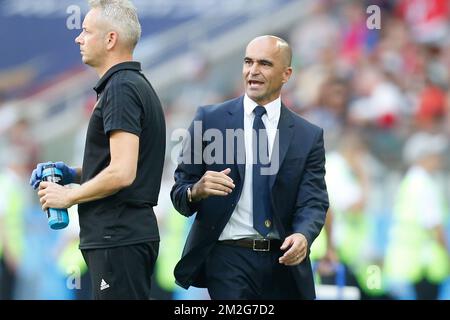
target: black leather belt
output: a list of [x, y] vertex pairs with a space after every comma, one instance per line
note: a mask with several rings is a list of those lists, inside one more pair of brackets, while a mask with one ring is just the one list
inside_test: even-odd
[[223, 240], [218, 242], [226, 245], [237, 246], [251, 249], [254, 251], [274, 251], [278, 250], [281, 246], [281, 241], [278, 239], [255, 239], [243, 238], [245, 239], [231, 240]]

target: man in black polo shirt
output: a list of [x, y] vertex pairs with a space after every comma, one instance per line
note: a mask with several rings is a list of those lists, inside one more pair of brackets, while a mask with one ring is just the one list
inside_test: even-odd
[[97, 0], [89, 2], [91, 9], [87, 14], [83, 23], [83, 31], [75, 40], [80, 46], [83, 62], [94, 68], [101, 78], [94, 89], [97, 94], [97, 103], [91, 116], [87, 133], [83, 164], [82, 168], [72, 168], [59, 161], [56, 165], [63, 171], [63, 184], [80, 183], [80, 188], [66, 188], [50, 182], [39, 183], [42, 173], [42, 163], [34, 170], [30, 182], [36, 189], [39, 184], [39, 195], [43, 210], [50, 208], [67, 208], [78, 203], [80, 230], [80, 247], [89, 269], [95, 299], [149, 299], [151, 279], [159, 247], [159, 235], [156, 218], [152, 208], [157, 204], [161, 181], [165, 151], [165, 121], [159, 98], [141, 71], [140, 64], [133, 61], [132, 54], [141, 32], [136, 10], [128, 0], [114, 1]]

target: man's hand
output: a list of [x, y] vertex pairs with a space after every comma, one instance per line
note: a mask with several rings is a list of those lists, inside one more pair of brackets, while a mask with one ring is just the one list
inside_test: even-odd
[[[60, 169], [63, 175], [63, 178], [62, 182], [64, 185], [72, 183], [76, 180], [77, 172], [75, 168], [69, 167], [63, 162], [56, 162], [55, 164], [56, 168]], [[52, 162], [48, 162], [44, 163], [39, 163], [37, 166], [33, 171], [30, 178], [30, 184], [35, 190], [38, 188], [41, 181], [42, 177], [43, 168], [45, 165], [52, 164]]]
[[325, 256], [321, 259], [319, 261], [317, 266], [317, 270], [319, 274], [320, 275], [327, 276], [331, 275], [336, 271], [335, 266], [339, 264], [339, 259], [337, 254], [335, 250], [330, 245], [327, 249]]
[[58, 184], [51, 182], [47, 182], [45, 181], [40, 183], [39, 188], [38, 194], [43, 211], [49, 208], [70, 208], [73, 204], [70, 195], [72, 190], [67, 187], [64, 187]]
[[225, 196], [231, 193], [235, 187], [232, 179], [228, 175], [232, 169], [228, 168], [220, 172], [212, 171], [207, 171], [193, 187], [191, 191], [192, 193], [192, 201], [198, 201], [207, 198], [212, 195], [221, 196]]
[[308, 243], [304, 235], [300, 233], [294, 233], [286, 238], [280, 248], [281, 250], [285, 250], [289, 248], [279, 259], [279, 263], [283, 264], [287, 266], [294, 266], [300, 264], [304, 260], [306, 256]]

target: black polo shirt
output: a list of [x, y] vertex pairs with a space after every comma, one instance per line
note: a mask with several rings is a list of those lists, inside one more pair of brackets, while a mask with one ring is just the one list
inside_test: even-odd
[[141, 72], [140, 62], [125, 62], [116, 65], [109, 69], [99, 81], [94, 89], [97, 93], [97, 104], [91, 116], [87, 132], [82, 171], [81, 184], [93, 178], [110, 164], [110, 155], [109, 138], [112, 131], [117, 130], [131, 133], [139, 136], [139, 153], [136, 178], [133, 184], [105, 198], [78, 205], [80, 228], [80, 249], [103, 248], [134, 244], [148, 241], [159, 240], [159, 235], [156, 218], [152, 208], [157, 203], [161, 182], [165, 151], [165, 120], [160, 100], [149, 82]]

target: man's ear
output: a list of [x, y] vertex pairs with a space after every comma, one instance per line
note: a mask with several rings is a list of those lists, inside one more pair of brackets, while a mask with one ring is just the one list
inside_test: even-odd
[[282, 81], [283, 83], [287, 83], [290, 78], [292, 74], [293, 69], [291, 68], [293, 67], [288, 67], [284, 70], [283, 75], [283, 79]]
[[111, 50], [116, 45], [118, 40], [118, 36], [117, 32], [113, 31], [111, 31], [107, 33], [105, 41], [106, 41], [106, 46], [108, 50]]

